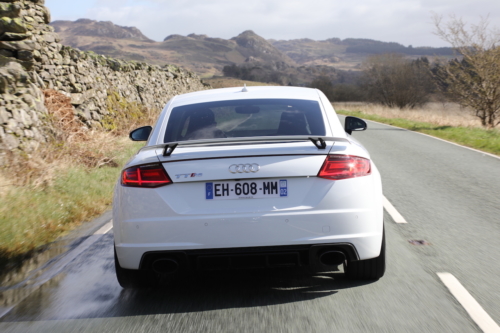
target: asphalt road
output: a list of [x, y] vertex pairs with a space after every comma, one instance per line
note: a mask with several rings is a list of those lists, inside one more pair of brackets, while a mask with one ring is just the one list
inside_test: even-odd
[[[219, 274], [206, 274], [179, 281], [159, 291], [124, 291], [115, 280], [111, 231], [67, 266], [63, 273], [30, 296], [0, 320], [0, 332], [289, 332], [482, 332], [437, 276], [437, 272], [448, 272], [454, 275], [498, 325], [500, 317], [500, 159], [489, 156], [415, 133], [369, 122], [369, 130], [354, 134], [369, 150], [383, 177], [384, 194], [409, 223], [396, 225], [389, 214], [385, 214], [388, 258], [387, 274], [377, 282], [362, 283], [343, 280], [342, 271], [312, 276], [299, 271], [260, 274], [256, 272], [226, 276]], [[429, 245], [411, 245], [408, 240], [425, 240]]]

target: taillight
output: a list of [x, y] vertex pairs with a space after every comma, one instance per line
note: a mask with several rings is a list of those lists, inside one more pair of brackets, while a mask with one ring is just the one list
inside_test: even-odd
[[151, 165], [138, 166], [129, 168], [122, 171], [121, 183], [123, 186], [136, 187], [148, 187], [150, 188], [162, 186], [173, 183], [164, 169], [161, 164], [155, 164]]
[[321, 169], [318, 174], [318, 177], [326, 178], [327, 179], [338, 180], [351, 178], [365, 176], [371, 174], [371, 167], [370, 160], [363, 158], [355, 156], [345, 155], [328, 155]]

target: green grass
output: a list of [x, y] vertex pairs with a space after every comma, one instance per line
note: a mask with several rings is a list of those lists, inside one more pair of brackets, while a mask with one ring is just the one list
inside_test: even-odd
[[113, 187], [118, 178], [121, 167], [130, 156], [139, 149], [140, 144], [130, 142], [126, 144], [126, 148], [122, 150], [117, 160], [118, 167], [106, 167], [91, 169], [86, 169], [82, 167], [71, 167], [57, 177], [51, 186], [47, 186], [41, 189], [26, 187], [20, 187], [12, 189], [0, 199], [0, 268], [10, 263], [15, 264], [56, 239], [77, 226], [83, 221], [87, 221], [101, 214], [111, 206]]
[[469, 147], [500, 156], [500, 130], [496, 129], [488, 130], [480, 128], [457, 127], [449, 126], [442, 126], [424, 122], [413, 121], [402, 118], [387, 118], [375, 115], [366, 114], [359, 111], [335, 110], [339, 114], [348, 115], [379, 122], [423, 133], [463, 145]]

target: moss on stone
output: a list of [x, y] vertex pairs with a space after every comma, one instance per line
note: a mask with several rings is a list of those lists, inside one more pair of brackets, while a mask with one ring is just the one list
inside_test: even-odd
[[21, 8], [19, 4], [17, 3], [0, 3], [0, 16], [3, 17], [18, 17], [20, 14]]
[[22, 20], [19, 18], [0, 17], [0, 30], [2, 30], [5, 32], [21, 33], [25, 33], [28, 31]]
[[142, 104], [135, 102], [131, 102], [114, 90], [108, 90], [107, 94], [106, 107], [107, 114], [103, 116], [101, 123], [104, 129], [111, 131], [122, 131], [128, 129], [131, 123], [135, 123], [145, 116], [146, 116], [147, 110]]

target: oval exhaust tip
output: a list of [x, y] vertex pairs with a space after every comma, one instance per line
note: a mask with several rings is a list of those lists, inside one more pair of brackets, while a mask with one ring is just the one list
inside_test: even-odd
[[179, 266], [176, 260], [167, 258], [161, 258], [163, 259], [158, 259], [153, 262], [152, 267], [155, 272], [160, 273], [166, 273], [168, 274], [176, 272]]
[[339, 251], [327, 251], [322, 253], [319, 257], [320, 263], [326, 266], [337, 266], [343, 263], [346, 259], [344, 253], [343, 253]]

